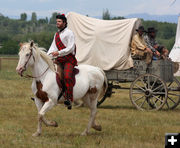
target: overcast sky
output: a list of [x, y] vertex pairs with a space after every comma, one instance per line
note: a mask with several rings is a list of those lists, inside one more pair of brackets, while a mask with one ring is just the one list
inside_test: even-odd
[[172, 5], [171, 5], [174, 0], [0, 0], [0, 13], [1, 13], [5, 16], [20, 16], [20, 14], [24, 12], [31, 16], [32, 12], [36, 12], [37, 16], [46, 17], [50, 17], [53, 12], [55, 12], [66, 13], [71, 11], [79, 13], [84, 15], [95, 16], [102, 16], [102, 14], [103, 10], [108, 9], [111, 15], [120, 16], [125, 16], [129, 14], [138, 13], [146, 13], [158, 15], [169, 14], [180, 14], [180, 0], [176, 0], [176, 2]]

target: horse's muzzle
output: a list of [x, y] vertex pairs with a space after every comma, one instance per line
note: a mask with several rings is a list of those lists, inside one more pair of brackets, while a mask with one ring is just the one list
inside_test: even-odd
[[22, 77], [23, 73], [25, 70], [25, 68], [21, 67], [20, 68], [16, 68], [17, 73]]

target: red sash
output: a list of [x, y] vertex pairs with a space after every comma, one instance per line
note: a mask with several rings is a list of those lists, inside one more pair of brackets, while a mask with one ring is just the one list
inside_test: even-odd
[[[68, 61], [72, 64], [75, 65], [77, 65], [77, 61], [75, 57], [75, 55], [74, 55], [71, 53], [65, 56], [61, 57], [60, 56], [57, 60], [61, 63], [64, 63]], [[55, 38], [55, 42], [57, 47], [59, 51], [65, 49], [63, 48], [67, 48], [66, 47], [62, 42], [59, 35], [59, 32], [57, 32]]]

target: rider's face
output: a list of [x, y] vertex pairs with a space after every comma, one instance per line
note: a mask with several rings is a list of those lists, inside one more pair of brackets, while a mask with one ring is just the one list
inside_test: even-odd
[[155, 32], [151, 32], [150, 35], [153, 39], [154, 38], [156, 37], [156, 33]]
[[144, 32], [145, 31], [139, 30], [138, 32], [140, 36], [142, 36]]
[[65, 26], [65, 21], [64, 23], [62, 19], [56, 19], [56, 25], [58, 29], [63, 29]]

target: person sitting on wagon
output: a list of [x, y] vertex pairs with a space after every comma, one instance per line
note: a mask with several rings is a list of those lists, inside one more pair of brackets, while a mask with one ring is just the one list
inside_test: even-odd
[[147, 33], [144, 37], [144, 39], [148, 48], [150, 48], [153, 52], [154, 53], [153, 57], [161, 58], [161, 56], [164, 60], [165, 59], [168, 57], [169, 51], [163, 46], [159, 45], [155, 39], [156, 38], [156, 34], [157, 30], [153, 27], [151, 27], [149, 28], [148, 29]]
[[132, 58], [136, 58], [144, 60], [146, 60], [146, 63], [149, 64], [151, 63], [152, 59], [153, 51], [152, 53], [151, 49], [146, 46], [143, 35], [145, 31], [143, 26], [139, 26], [139, 28], [135, 30], [138, 32], [133, 36], [131, 43], [131, 52]]

